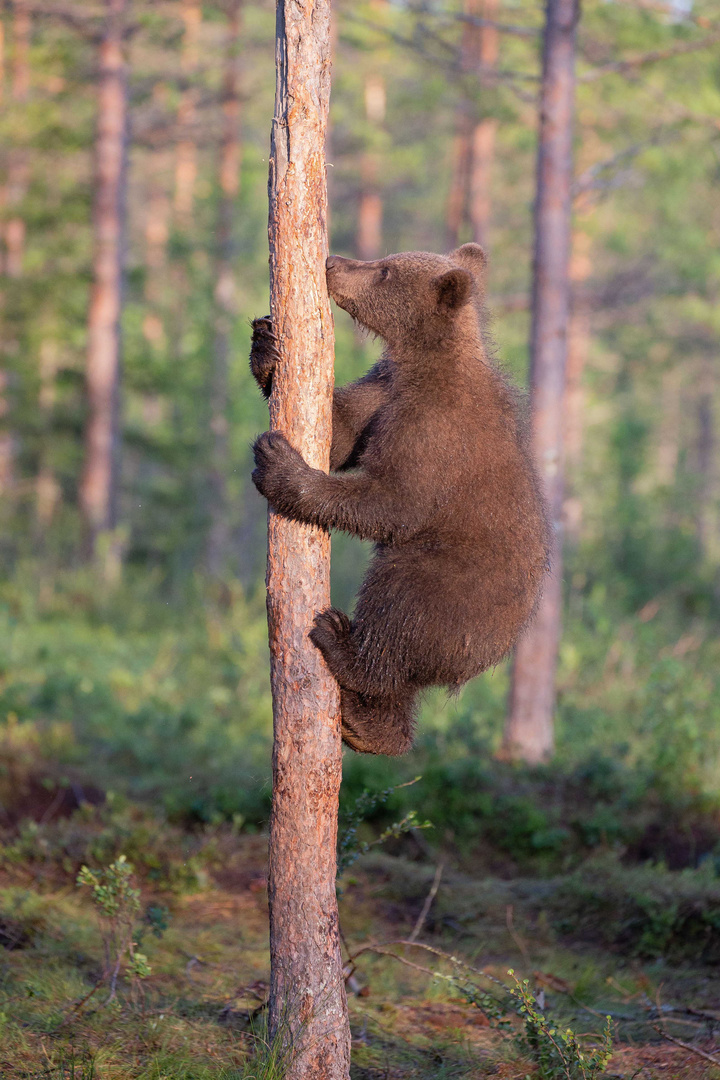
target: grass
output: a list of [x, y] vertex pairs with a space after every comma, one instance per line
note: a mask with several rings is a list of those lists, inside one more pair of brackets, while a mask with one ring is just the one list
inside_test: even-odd
[[[612, 1076], [720, 1078], [712, 1063], [668, 1038], [717, 1054], [720, 938], [719, 649], [710, 615], [694, 615], [692, 643], [671, 600], [657, 616], [617, 612], [592, 582], [570, 598], [569, 631], [561, 662], [560, 755], [551, 767], [529, 769], [495, 762], [507, 676], [503, 669], [474, 682], [456, 702], [431, 694], [424, 707], [417, 749], [404, 761], [345, 756], [341, 813], [362, 847], [387, 832], [389, 840], [351, 864], [341, 880], [341, 921], [350, 948], [358, 954], [355, 976], [364, 996], [350, 996], [354, 1080], [548, 1076], [558, 1063], [527, 1042], [526, 1021], [508, 998], [510, 967], [528, 983], [554, 1030], [571, 1028], [584, 1047], [600, 1041], [606, 1012], [613, 1016]], [[0, 587], [0, 1077], [64, 1080], [279, 1080], [282, 1069], [263, 1042], [261, 1009], [268, 978], [265, 835], [269, 804], [270, 705], [263, 603], [234, 584], [219, 589], [193, 579], [182, 596], [163, 593], [162, 584], [130, 575], [120, 591], [103, 590], [84, 572], [44, 578], [28, 569]], [[140, 894], [136, 941], [151, 970], [145, 979], [121, 973], [114, 1001], [102, 976], [107, 965], [102, 926], [89, 894], [74, 885], [81, 866], [101, 871], [123, 855], [133, 864]], [[419, 941], [487, 971], [504, 985], [484, 982], [434, 953], [394, 947], [398, 960], [367, 947], [408, 937], [424, 904], [442, 858], [443, 875]], [[413, 810], [434, 823], [432, 830], [391, 830]], [[352, 812], [363, 792], [392, 789], [387, 799], [371, 799], [359, 822]]]
[[[654, 1028], [660, 1023], [670, 1035], [708, 1050], [720, 1024], [711, 1018], [720, 996], [720, 977], [701, 952], [679, 958], [662, 925], [651, 956], [628, 948], [609, 927], [620, 926], [627, 898], [617, 892], [625, 881], [630, 896], [656, 894], [679, 908], [692, 890], [690, 874], [644, 867], [632, 871], [606, 859], [555, 879], [478, 879], [456, 864], [448, 865], [419, 942], [488, 972], [499, 982], [486, 982], [423, 948], [393, 948], [405, 963], [369, 950], [358, 956], [355, 973], [363, 995], [349, 998], [353, 1036], [353, 1077], [459, 1077], [543, 1075], [522, 1037], [523, 1020], [508, 1003], [509, 967], [528, 980], [554, 1026], [571, 1027], [589, 1047], [599, 1041], [606, 1011], [613, 1016], [614, 1055], [609, 1072], [630, 1077], [624, 1063], [649, 1055], [664, 1065], [658, 1075], [690, 1078], [715, 1075], [706, 1061], [662, 1039]], [[11, 1080], [45, 1077], [103, 1080], [177, 1080], [216, 1077], [273, 1080], [283, 1071], [267, 1059], [259, 1010], [267, 991], [268, 967], [264, 836], [239, 834], [223, 824], [193, 843], [212, 848], [203, 883], [172, 885], [173, 875], [159, 884], [140, 866], [141, 912], [163, 907], [165, 929], [158, 938], [142, 915], [139, 926], [151, 973], [140, 981], [121, 975], [115, 1001], [104, 983], [91, 995], [103, 972], [103, 927], [87, 889], [76, 888], [71, 874], [10, 862], [1, 866], [0, 923], [5, 935], [0, 953], [0, 1075]], [[374, 851], [361, 858], [344, 877], [340, 906], [344, 933], [351, 950], [406, 938], [434, 876], [434, 865], [410, 859], [413, 843], [406, 837], [407, 853], [395, 855]], [[695, 872], [696, 898], [717, 896], [718, 882]], [[182, 856], [173, 827], [167, 826], [171, 862]], [[88, 811], [74, 825], [93, 834]], [[589, 918], [602, 933], [588, 932]]]

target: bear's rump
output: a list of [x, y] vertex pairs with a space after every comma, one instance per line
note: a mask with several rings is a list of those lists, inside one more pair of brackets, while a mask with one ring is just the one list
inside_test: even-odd
[[371, 665], [377, 678], [387, 687], [410, 683], [419, 686], [461, 684], [504, 658], [531, 611], [534, 597], [516, 588], [510, 565], [505, 574], [496, 561], [491, 577], [484, 572], [482, 553], [441, 546], [407, 545], [400, 547], [379, 549], [371, 565], [359, 594], [353, 621], [353, 639], [361, 661]]

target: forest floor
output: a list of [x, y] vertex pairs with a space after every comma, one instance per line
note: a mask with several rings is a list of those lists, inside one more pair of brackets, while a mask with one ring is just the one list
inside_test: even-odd
[[[192, 835], [157, 824], [135, 809], [125, 810], [108, 826], [108, 812], [86, 806], [52, 827], [26, 826], [4, 850], [0, 871], [0, 1071], [3, 1080], [201, 1080], [275, 1076], [261, 1071], [263, 1018], [269, 978], [265, 837], [217, 826]], [[341, 881], [340, 912], [345, 947], [357, 956], [349, 989], [354, 1079], [589, 1077], [591, 1048], [600, 1046], [606, 1014], [611, 1016], [613, 1047], [606, 1075], [631, 1078], [720, 1078], [720, 1008], [720, 968], [699, 960], [633, 956], [632, 940], [608, 948], [593, 921], [607, 917], [597, 907], [590, 922], [569, 916], [567, 877], [551, 880], [492, 877], [474, 872], [472, 858], [448, 860], [441, 870], [422, 840], [407, 836], [390, 852], [377, 850], [359, 859]], [[103, 957], [113, 949], [108, 921], [98, 915], [88, 891], [76, 885], [78, 859], [105, 851], [109, 827], [132, 849], [145, 849], [138, 933], [151, 971], [143, 980], [120, 975], [113, 1000]], [[545, 1035], [535, 1036], [506, 988], [514, 986], [511, 969], [528, 984], [555, 1033], [573, 1029], [585, 1058], [568, 1051], [563, 1064]], [[423, 908], [427, 908], [414, 945], [398, 945], [415, 931]], [[587, 881], [599, 872], [597, 862], [588, 870]]]

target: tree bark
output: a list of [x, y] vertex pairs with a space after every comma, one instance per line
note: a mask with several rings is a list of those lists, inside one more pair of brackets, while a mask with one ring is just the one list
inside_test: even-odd
[[154, 148], [149, 151], [147, 161], [148, 185], [148, 193], [145, 226], [145, 260], [146, 266], [145, 299], [153, 304], [158, 304], [162, 299], [166, 280], [167, 258], [167, 246], [169, 238], [170, 204], [168, 174], [173, 175], [167, 150]]
[[579, 17], [579, 0], [547, 0], [543, 55], [537, 173], [530, 366], [531, 397], [533, 406], [532, 439], [537, 464], [544, 482], [552, 524], [552, 566], [534, 623], [518, 644], [514, 658], [508, 715], [504, 736], [504, 754], [531, 762], [546, 760], [553, 753], [556, 664], [561, 626], [562, 582], [563, 412], [569, 307], [569, 264], [571, 217], [572, 141], [575, 77], [574, 73], [576, 28]]
[[[382, 245], [382, 224], [383, 206], [379, 186], [380, 160], [376, 151], [368, 147], [363, 153], [360, 166], [361, 182], [356, 245], [358, 258], [367, 261], [373, 261], [380, 257]], [[371, 74], [366, 77], [364, 91], [366, 119], [369, 125], [382, 125], [385, 119], [386, 107], [386, 97], [385, 82], [382, 76], [377, 74]]]
[[87, 389], [89, 415], [86, 428], [85, 464], [80, 491], [80, 500], [91, 554], [95, 553], [99, 533], [115, 528], [117, 521], [117, 499], [119, 456], [120, 330], [123, 279], [127, 141], [127, 76], [122, 46], [126, 0], [106, 0], [107, 22], [100, 48], [100, 75], [96, 146], [95, 180], [93, 284], [88, 322]]
[[[25, 221], [20, 210], [27, 191], [29, 172], [28, 152], [24, 146], [14, 146], [9, 150], [7, 182], [0, 196], [4, 218], [3, 227], [3, 249], [0, 253], [0, 271], [12, 279], [22, 276], [26, 234]], [[27, 103], [30, 83], [29, 50], [31, 29], [31, 19], [27, 4], [22, 0], [15, 0], [13, 7], [13, 44], [11, 74], [11, 95], [16, 106]], [[5, 425], [9, 423], [11, 408], [8, 398], [10, 382], [7, 372], [0, 369], [0, 423], [4, 424], [0, 431], [0, 494], [14, 491], [16, 484], [16, 439], [13, 431]], [[4, 77], [4, 25], [0, 29], [0, 65]]]
[[39, 540], [43, 537], [52, 520], [61, 497], [61, 488], [56, 478], [53, 463], [51, 434], [53, 413], [56, 404], [57, 388], [57, 375], [59, 364], [59, 350], [57, 341], [53, 338], [47, 338], [40, 344], [40, 387], [38, 400], [41, 437], [38, 472], [35, 489], [36, 532]]
[[[495, 117], [485, 115], [475, 125], [472, 137], [468, 205], [473, 241], [486, 248], [488, 241], [488, 233], [491, 211], [491, 175], [494, 156], [497, 121]], [[478, 51], [480, 84], [483, 89], [491, 88], [494, 82], [493, 73], [497, 65], [499, 46], [499, 36], [496, 26], [489, 25], [479, 28], [479, 42]], [[477, 12], [483, 18], [491, 21], [497, 18], [498, 0], [483, 0], [479, 5], [476, 0]]]
[[210, 395], [211, 463], [209, 478], [210, 520], [206, 557], [208, 572], [213, 576], [219, 576], [226, 567], [229, 544], [229, 526], [227, 510], [228, 405], [228, 362], [230, 335], [236, 310], [233, 265], [233, 216], [240, 183], [241, 147], [240, 136], [240, 120], [241, 108], [238, 52], [240, 36], [241, 0], [231, 0], [228, 11], [227, 51], [223, 85], [223, 136], [220, 150], [219, 173], [220, 190], [217, 227], [217, 263], [215, 293], [215, 331]]
[[[294, 523], [270, 512], [267, 582], [274, 725], [273, 776], [269, 882], [271, 967], [270, 1036], [285, 1055], [287, 1080], [345, 1080], [349, 1075], [350, 1037], [341, 958], [335, 885], [338, 797], [341, 774], [338, 688], [307, 636], [315, 613], [329, 605], [329, 535], [322, 530]], [[277, 82], [269, 180], [271, 311], [280, 354], [270, 405], [271, 427], [284, 433], [313, 467], [328, 469], [331, 438], [333, 377], [333, 326], [325, 278], [327, 196], [324, 152], [330, 88], [330, 0], [316, 0], [311, 6], [278, 0], [276, 32]]]
[[568, 330], [564, 411], [564, 453], [567, 470], [568, 497], [564, 499], [563, 521], [568, 538], [578, 541], [582, 523], [582, 502], [578, 493], [578, 475], [582, 460], [585, 397], [583, 383], [583, 377], [590, 345], [590, 306], [586, 288], [592, 268], [592, 262], [590, 257], [591, 237], [584, 227], [576, 227], [572, 236], [570, 268], [570, 310]]
[[181, 60], [181, 67], [185, 78], [189, 83], [183, 91], [178, 111], [178, 124], [185, 134], [178, 143], [176, 154], [175, 193], [174, 206], [179, 219], [186, 226], [190, 223], [194, 204], [195, 186], [197, 175], [197, 150], [193, 130], [196, 117], [196, 89], [191, 80], [195, 74], [198, 62], [198, 39], [202, 16], [202, 6], [194, 0], [184, 0], [183, 11], [183, 19], [185, 24]]

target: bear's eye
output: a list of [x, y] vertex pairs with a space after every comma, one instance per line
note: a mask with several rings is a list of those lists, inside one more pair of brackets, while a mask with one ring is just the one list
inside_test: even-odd
[[388, 267], [382, 267], [380, 271], [380, 281], [383, 281], [387, 280], [390, 274], [390, 271]]

